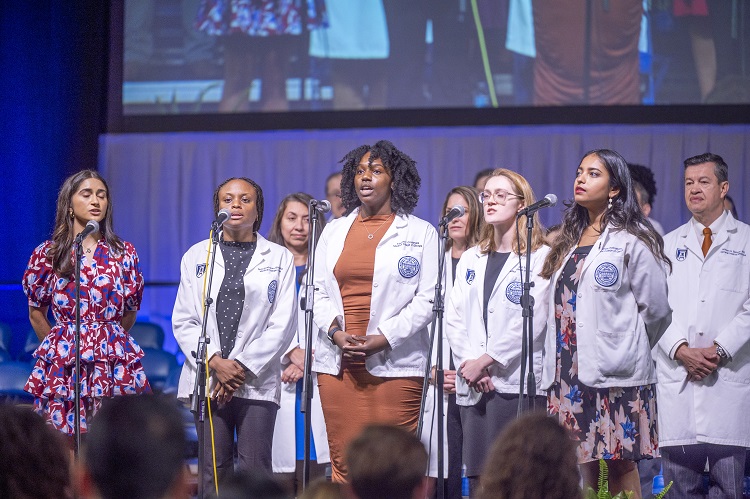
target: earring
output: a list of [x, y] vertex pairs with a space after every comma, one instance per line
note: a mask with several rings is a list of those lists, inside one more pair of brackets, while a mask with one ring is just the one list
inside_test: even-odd
[[611, 209], [613, 204], [613, 202], [612, 198], [608, 198], [608, 209]]
[[69, 210], [69, 215], [70, 219], [74, 219], [74, 213], [72, 209]]

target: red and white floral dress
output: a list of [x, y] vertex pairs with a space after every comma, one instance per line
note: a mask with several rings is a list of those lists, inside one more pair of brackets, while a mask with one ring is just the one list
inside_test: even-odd
[[[143, 292], [143, 280], [136, 251], [130, 243], [125, 242], [121, 255], [113, 250], [101, 239], [95, 248], [92, 266], [82, 265], [80, 286], [81, 294], [81, 432], [87, 431], [87, 416], [93, 416], [101, 406], [102, 399], [120, 395], [137, 394], [152, 391], [141, 363], [143, 352], [121, 325], [124, 312], [138, 310]], [[23, 278], [23, 287], [31, 307], [51, 307], [55, 324], [34, 353], [35, 364], [24, 389], [35, 397], [34, 409], [58, 430], [68, 435], [73, 435], [75, 418], [73, 373], [75, 366], [75, 284], [73, 278], [59, 276], [53, 271], [51, 258], [47, 257], [52, 241], [45, 241], [34, 250]]]

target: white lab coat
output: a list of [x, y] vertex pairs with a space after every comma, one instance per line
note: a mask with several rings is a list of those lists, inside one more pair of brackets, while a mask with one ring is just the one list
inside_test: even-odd
[[[245, 383], [234, 392], [235, 397], [280, 403], [280, 357], [294, 334], [297, 318], [297, 303], [295, 295], [295, 274], [293, 256], [286, 248], [270, 242], [258, 234], [256, 250], [244, 275], [245, 291], [245, 304], [241, 316], [234, 347], [227, 358], [238, 360], [249, 370]], [[190, 351], [195, 351], [201, 331], [203, 316], [203, 276], [208, 272], [207, 259], [208, 239], [192, 246], [183, 256], [181, 264], [181, 279], [174, 307], [172, 321], [174, 335], [186, 358], [178, 386], [178, 399], [187, 400], [192, 395], [196, 373], [196, 362]], [[215, 305], [224, 276], [224, 262], [221, 250], [217, 247], [211, 294], [214, 301], [208, 316], [207, 334], [211, 341], [207, 344], [207, 359], [221, 352]], [[215, 378], [210, 376], [210, 390], [215, 384]]]
[[[666, 271], [662, 261], [656, 259], [647, 246], [635, 236], [625, 231], [616, 230], [608, 225], [584, 260], [576, 295], [576, 324], [578, 371], [580, 381], [589, 387], [600, 388], [640, 386], [657, 382], [651, 350], [671, 322], [671, 310], [667, 296]], [[548, 334], [546, 339], [542, 386], [546, 389], [554, 382], [556, 358], [555, 309], [554, 296], [549, 295]], [[564, 263], [551, 278], [551, 286], [555, 286], [564, 268]], [[570, 257], [571, 249], [564, 262]]]
[[[295, 472], [296, 466], [296, 383], [281, 383], [281, 400], [275, 423], [272, 451], [272, 465], [274, 473], [286, 473]], [[311, 403], [311, 432], [316, 452], [316, 463], [326, 463], [330, 462], [328, 443], [324, 417], [320, 400], [316, 373], [312, 373], [313, 397]], [[306, 344], [305, 312], [300, 308], [297, 315], [298, 319], [296, 332], [281, 358], [281, 372], [291, 363], [287, 355], [296, 347], [304, 349]], [[300, 302], [304, 292], [304, 280], [300, 292]], [[314, 325], [312, 331], [317, 332]]]
[[[427, 222], [412, 215], [397, 215], [376, 248], [368, 335], [383, 334], [391, 346], [366, 358], [366, 367], [369, 373], [378, 377], [423, 377], [429, 343], [429, 324], [432, 318], [432, 300], [437, 277], [437, 234], [435, 228]], [[344, 310], [339, 285], [332, 272], [343, 250], [345, 240], [350, 228], [357, 218], [359, 210], [355, 209], [352, 213], [327, 224], [320, 238], [316, 252], [314, 320], [319, 332], [316, 343], [313, 371], [338, 375], [341, 369], [342, 351], [328, 340], [326, 332], [335, 320], [345, 329]]]
[[[488, 304], [486, 329], [483, 320], [484, 286], [488, 257], [477, 245], [466, 251], [459, 262], [456, 279], [446, 315], [446, 329], [457, 369], [465, 360], [478, 358], [486, 353], [496, 361], [488, 369], [497, 393], [518, 394], [521, 381], [521, 356], [523, 323], [522, 308], [520, 302], [522, 291], [521, 275], [525, 276], [526, 259], [522, 254], [520, 265], [517, 254], [511, 252], [495, 283]], [[533, 344], [534, 369], [537, 393], [541, 393], [542, 353], [547, 328], [548, 298], [549, 281], [538, 277], [550, 247], [542, 246], [531, 254], [531, 278], [534, 285], [530, 290], [534, 301]], [[470, 388], [463, 378], [457, 377], [457, 404], [463, 406], [475, 405], [482, 395]]]
[[[437, 418], [437, 408], [435, 394], [437, 385], [430, 385], [426, 394], [421, 440], [428, 453], [429, 463], [428, 476], [437, 477], [437, 451], [438, 447]], [[453, 287], [452, 270], [452, 260], [449, 249], [444, 259], [445, 271], [443, 282], [444, 307], [447, 308], [447, 303]], [[449, 400], [449, 396], [443, 392], [443, 434], [444, 477], [447, 477], [448, 469], [447, 413]], [[443, 331], [442, 353], [443, 369], [447, 371], [450, 367], [450, 348], [444, 326]], [[433, 367], [437, 365], [437, 328], [431, 361]]]
[[[669, 233], [665, 238], [665, 251], [672, 261], [674, 269], [668, 279], [670, 304], [674, 310], [674, 320], [660, 341], [657, 348], [659, 441], [661, 446], [668, 446], [704, 443], [750, 447], [750, 226], [736, 220], [728, 213], [723, 225], [716, 235], [707, 255], [703, 257], [701, 245], [690, 222]], [[700, 382], [686, 382], [687, 371], [682, 364], [670, 358], [676, 345], [682, 339], [686, 339], [691, 347], [712, 346], [715, 339], [728, 353], [731, 360], [722, 362], [717, 370]]]

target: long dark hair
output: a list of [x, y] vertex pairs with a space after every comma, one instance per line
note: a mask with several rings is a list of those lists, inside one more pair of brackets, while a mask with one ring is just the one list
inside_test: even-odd
[[124, 249], [124, 243], [114, 232], [112, 226], [112, 215], [113, 207], [108, 185], [103, 177], [96, 171], [87, 169], [78, 172], [65, 179], [58, 193], [55, 222], [52, 238], [52, 243], [49, 250], [49, 256], [52, 260], [53, 271], [60, 276], [71, 276], [74, 268], [74, 256], [71, 251], [75, 237], [74, 230], [74, 218], [71, 214], [73, 197], [78, 191], [82, 183], [88, 179], [95, 179], [101, 181], [106, 191], [107, 207], [104, 218], [99, 224], [99, 231], [110, 249], [115, 253], [121, 253]]
[[[615, 230], [623, 230], [635, 236], [645, 244], [656, 258], [661, 260], [671, 269], [671, 262], [664, 252], [663, 240], [643, 214], [638, 204], [627, 163], [619, 153], [606, 149], [599, 149], [586, 152], [581, 161], [589, 156], [594, 155], [599, 159], [609, 173], [609, 186], [620, 191], [612, 199], [612, 206], [604, 212], [601, 223], [601, 230], [610, 223]], [[584, 230], [590, 223], [588, 209], [572, 201], [567, 201], [560, 234], [556, 238], [546, 259], [540, 276], [549, 279], [562, 264], [565, 256], [578, 242]]]
[[[457, 186], [450, 190], [446, 196], [440, 216], [442, 218], [446, 213], [448, 209], [448, 200], [453, 194], [457, 194], [461, 196], [467, 204], [469, 209], [467, 226], [468, 230], [467, 245], [468, 248], [475, 246], [479, 240], [484, 221], [482, 205], [479, 203], [478, 196], [473, 188], [468, 186]], [[454, 241], [450, 238], [446, 238], [446, 250], [451, 250]]]
[[382, 140], [373, 145], [363, 145], [349, 152], [341, 161], [343, 165], [342, 169], [341, 192], [342, 201], [347, 213], [361, 205], [354, 186], [354, 179], [357, 167], [362, 157], [369, 152], [371, 162], [375, 159], [381, 159], [391, 176], [392, 180], [391, 211], [401, 214], [411, 214], [416, 206], [419, 196], [418, 191], [421, 184], [421, 180], [414, 160], [399, 150], [390, 141]]

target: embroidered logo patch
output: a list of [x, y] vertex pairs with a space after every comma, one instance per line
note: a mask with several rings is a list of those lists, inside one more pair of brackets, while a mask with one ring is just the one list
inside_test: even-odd
[[420, 269], [420, 265], [417, 259], [413, 257], [409, 256], [404, 256], [399, 260], [398, 265], [398, 269], [401, 276], [405, 278], [411, 278], [417, 275]]
[[613, 264], [609, 262], [604, 262], [597, 267], [594, 274], [595, 279], [598, 284], [604, 287], [611, 287], [617, 282], [619, 275], [617, 267]]
[[269, 283], [267, 292], [269, 303], [273, 304], [275, 299], [276, 292], [278, 283], [277, 284], [277, 280], [274, 280]]
[[197, 264], [196, 267], [196, 277], [198, 278], [202, 277], [205, 273], [206, 269], [206, 264]]
[[687, 248], [678, 248], [676, 251], [676, 260], [679, 261], [683, 261], [686, 259], [687, 255]]
[[509, 283], [506, 289], [505, 293], [508, 300], [515, 304], [520, 304], [521, 297], [523, 288], [520, 281], [514, 281]]
[[467, 284], [472, 284], [475, 278], [475, 270], [469, 269], [468, 269], [466, 273], [466, 280]]

